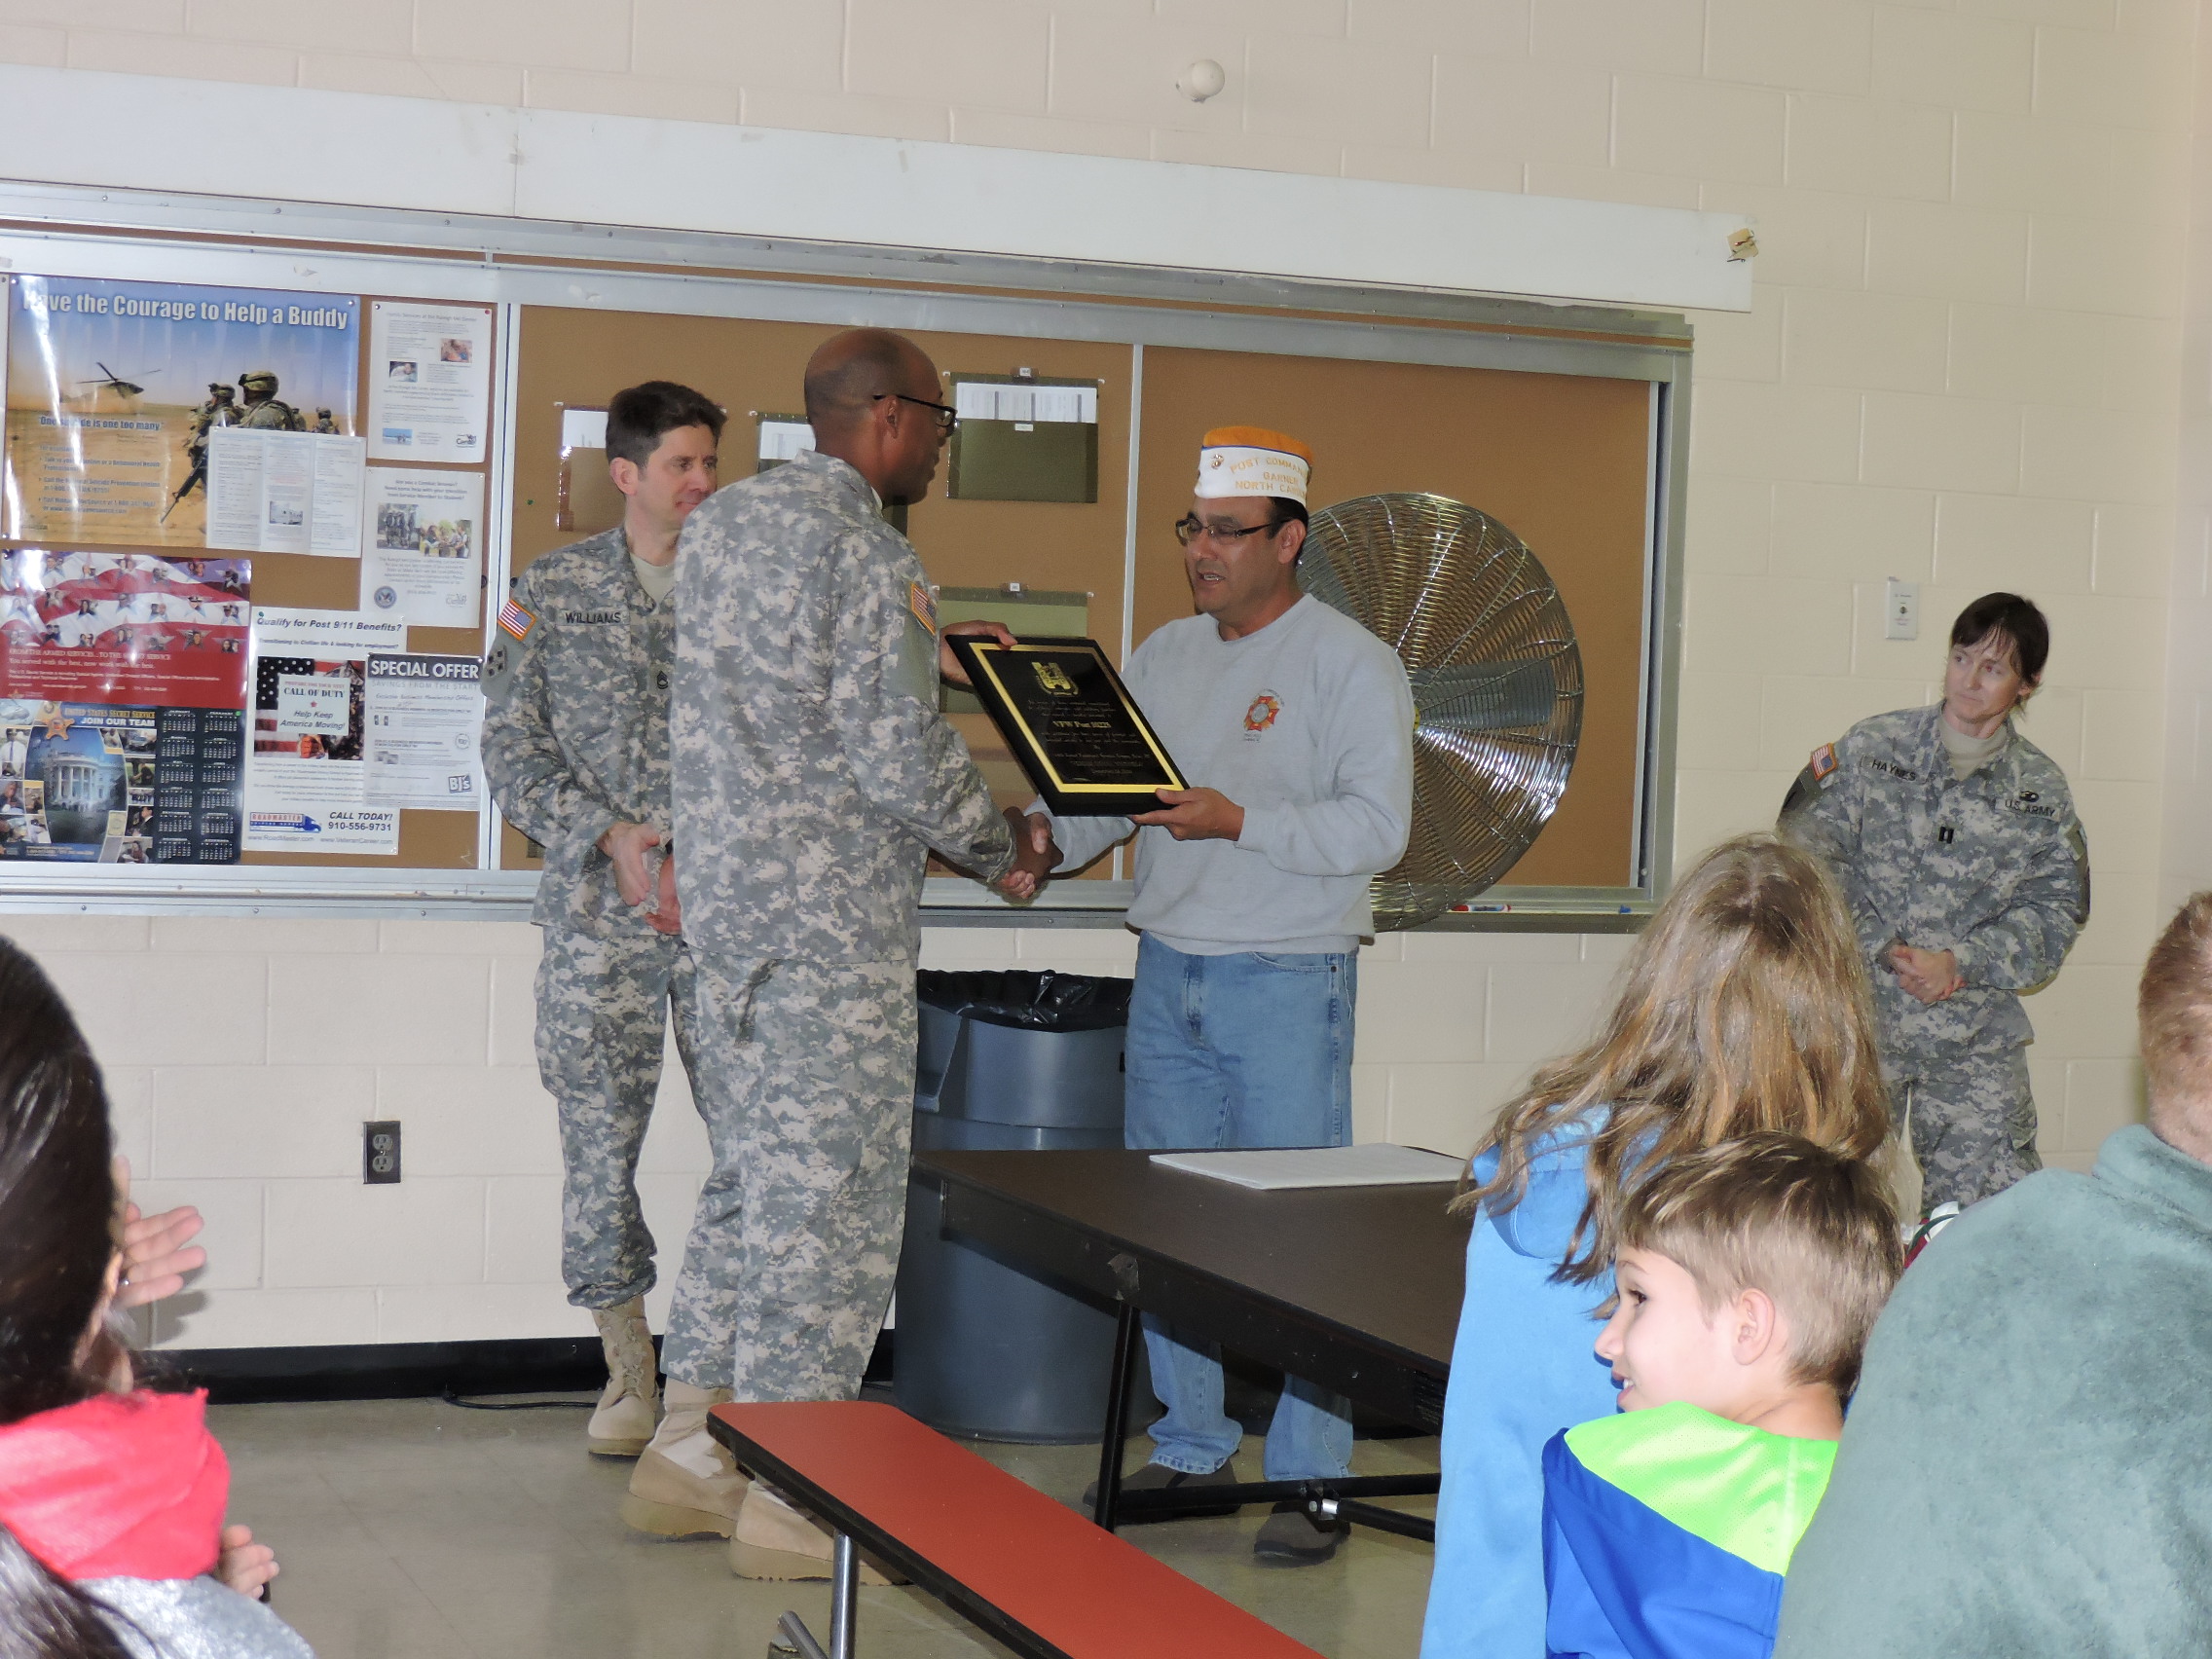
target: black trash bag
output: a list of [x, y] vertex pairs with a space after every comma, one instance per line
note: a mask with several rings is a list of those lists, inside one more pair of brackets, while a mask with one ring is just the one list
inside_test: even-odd
[[1002, 1027], [1068, 1032], [1099, 1030], [1125, 1025], [1133, 980], [1124, 977], [1075, 975], [1046, 971], [921, 971], [917, 977], [917, 995], [923, 1005]]

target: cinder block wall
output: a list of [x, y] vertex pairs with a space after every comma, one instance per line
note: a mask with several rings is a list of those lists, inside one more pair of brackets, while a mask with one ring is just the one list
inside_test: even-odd
[[[2092, 840], [2098, 914], [2060, 979], [2031, 1003], [2046, 1156], [2076, 1164], [2138, 1110], [2131, 980], [2167, 903], [2211, 873], [2197, 714], [2206, 627], [2201, 459], [2190, 462], [2188, 559], [2174, 562], [2182, 405], [2202, 425], [2206, 360], [2194, 336], [2183, 377], [2187, 257], [2199, 20], [2195, 0], [1963, 0], [1953, 7], [1795, 0], [0, 0], [0, 60], [193, 77], [242, 109], [257, 83], [1119, 155], [1749, 211], [1760, 220], [1755, 309], [1698, 322], [1677, 842], [1685, 853], [1768, 821], [1805, 753], [1860, 717], [1935, 694], [1948, 615], [1986, 587], [2017, 586], [2050, 610], [2057, 644], [2027, 730], [2073, 777]], [[215, 1266], [157, 1334], [192, 1346], [536, 1335], [582, 1329], [554, 1281], [555, 1142], [529, 1062], [530, 930], [492, 925], [0, 918], [54, 966], [96, 1035], [150, 1202], [189, 1198], [208, 1210]], [[1534, 1061], [1588, 1026], [1620, 947], [1611, 938], [1387, 939], [1366, 955], [1357, 1069], [1359, 1133], [1463, 1147]], [[931, 964], [1086, 966], [1128, 961], [1126, 935], [1017, 929], [931, 933]], [[704, 1149], [677, 1088], [647, 1153], [654, 1221], [673, 1253]], [[357, 1185], [358, 1121], [374, 1114], [406, 1122], [409, 1181], [396, 1191]], [[1921, 642], [1881, 641], [1881, 583], [1892, 575], [1924, 583]], [[1200, 107], [1172, 91], [1176, 71], [1201, 55], [1228, 67], [1228, 91]], [[299, 133], [287, 141], [356, 145], [359, 133]]]

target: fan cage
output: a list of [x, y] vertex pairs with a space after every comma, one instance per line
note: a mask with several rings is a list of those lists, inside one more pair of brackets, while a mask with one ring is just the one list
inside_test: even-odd
[[1579, 737], [1584, 692], [1579, 650], [1567, 609], [1540, 560], [1511, 530], [1473, 507], [1438, 494], [1392, 493], [1357, 498], [1314, 513], [1299, 567], [1304, 590], [1359, 622], [1396, 649], [1408, 672], [1416, 707], [1414, 809], [1406, 854], [1371, 885], [1376, 926], [1385, 932], [1419, 925], [1481, 895], [1522, 857], [1556, 811], [1568, 782]]

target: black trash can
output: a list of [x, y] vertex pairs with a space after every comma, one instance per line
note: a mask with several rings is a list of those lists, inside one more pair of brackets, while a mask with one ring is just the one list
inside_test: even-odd
[[[1108, 1305], [994, 1257], [973, 1240], [941, 1233], [941, 1194], [933, 1186], [911, 1179], [897, 1287], [894, 1375], [899, 1407], [943, 1433], [1022, 1444], [1095, 1441], [1101, 1427], [1116, 1321]], [[1123, 1047], [1131, 980], [1043, 972], [924, 972], [918, 976], [919, 1027], [914, 1149], [1018, 1150], [1119, 1148], [1123, 1143]]]

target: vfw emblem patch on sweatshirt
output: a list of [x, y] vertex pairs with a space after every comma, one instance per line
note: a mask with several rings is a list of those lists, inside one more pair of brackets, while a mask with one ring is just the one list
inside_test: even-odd
[[1278, 695], [1271, 691], [1263, 691], [1253, 699], [1246, 712], [1243, 723], [1245, 737], [1254, 739], [1273, 725], [1281, 711], [1281, 701]]

